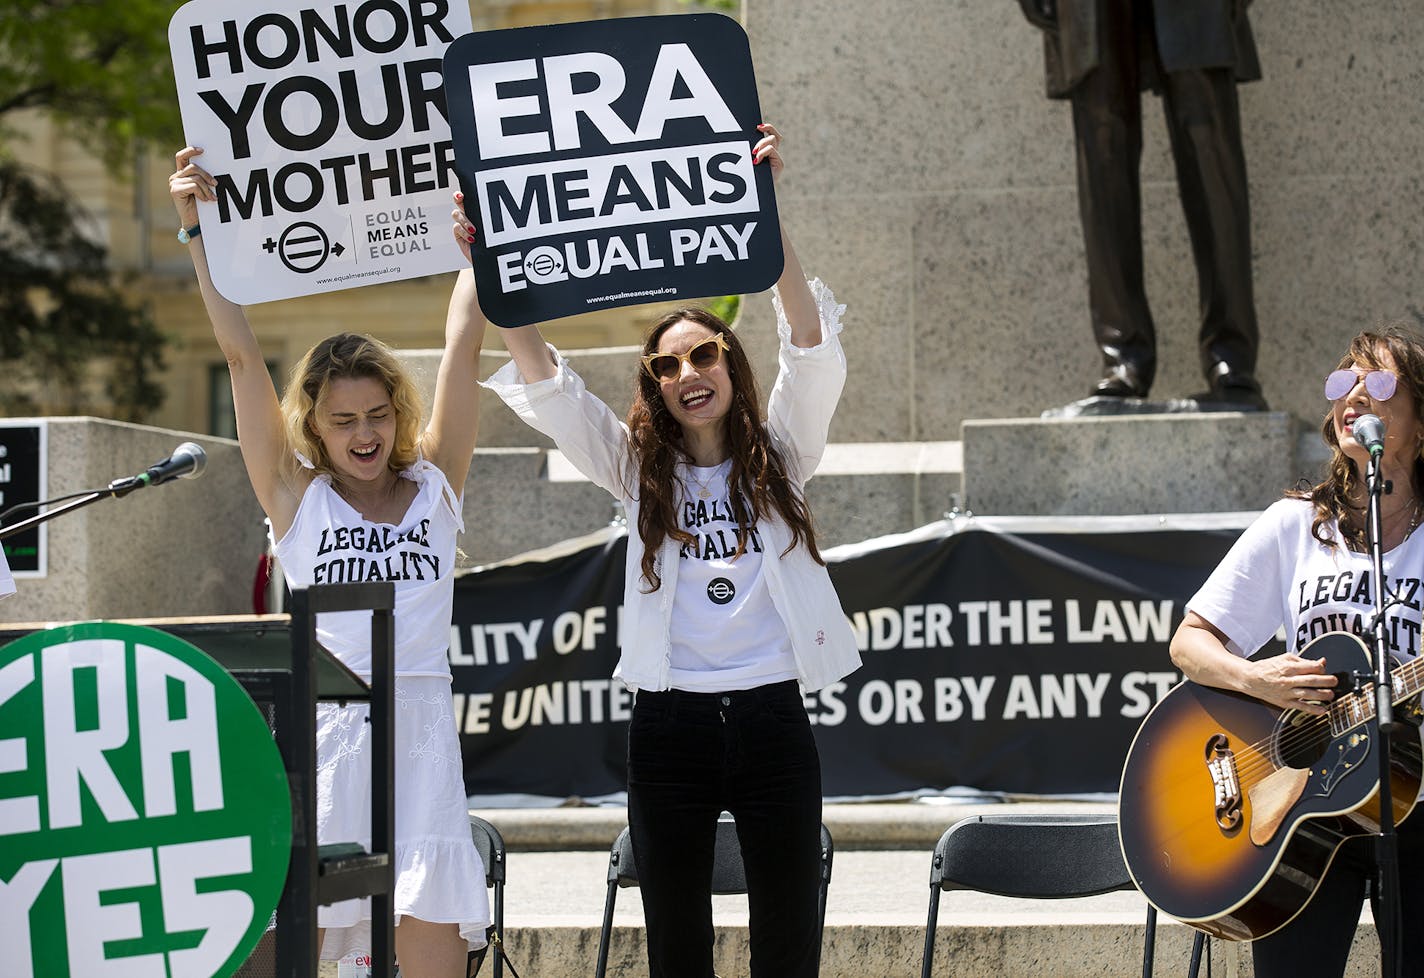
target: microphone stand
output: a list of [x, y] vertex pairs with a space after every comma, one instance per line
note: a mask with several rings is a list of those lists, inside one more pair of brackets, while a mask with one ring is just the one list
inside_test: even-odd
[[[0, 528], [0, 540], [6, 539], [69, 512], [105, 498], [120, 498], [145, 484], [140, 481], [128, 478], [117, 480], [105, 489], [93, 491], [65, 505], [34, 516], [15, 524]], [[37, 507], [49, 505], [48, 500], [31, 504]]]
[[1380, 911], [1376, 924], [1381, 950], [1381, 976], [1393, 978], [1399, 974], [1398, 941], [1400, 920], [1399, 891], [1398, 842], [1394, 822], [1391, 779], [1391, 735], [1400, 731], [1393, 718], [1391, 662], [1385, 632], [1385, 583], [1383, 570], [1381, 496], [1384, 485], [1380, 470], [1380, 452], [1371, 452], [1367, 468], [1367, 540], [1373, 575], [1373, 599], [1375, 607], [1371, 640], [1374, 659], [1376, 750], [1379, 788], [1380, 826], [1376, 841], [1378, 873], [1377, 900]]

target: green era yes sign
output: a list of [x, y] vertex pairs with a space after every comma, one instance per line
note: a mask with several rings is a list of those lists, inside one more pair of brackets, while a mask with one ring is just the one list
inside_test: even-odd
[[233, 974], [266, 929], [285, 881], [291, 842], [290, 798], [281, 758], [266, 722], [241, 687], [205, 653], [166, 632], [97, 621], [35, 633], [0, 649], [0, 945], [4, 974], [21, 978], [211, 978]]

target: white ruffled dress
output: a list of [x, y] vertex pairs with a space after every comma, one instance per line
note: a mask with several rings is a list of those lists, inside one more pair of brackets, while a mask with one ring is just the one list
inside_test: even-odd
[[[405, 915], [433, 923], [454, 923], [472, 948], [483, 945], [491, 918], [483, 866], [470, 834], [460, 746], [453, 713], [447, 651], [451, 618], [456, 534], [463, 529], [459, 500], [438, 467], [422, 459], [400, 475], [417, 483], [419, 492], [399, 525], [369, 523], [334, 491], [328, 476], [317, 476], [306, 490], [291, 529], [274, 545], [289, 586], [386, 579], [396, 583], [395, 784], [395, 910], [397, 926]], [[371, 791], [369, 706], [322, 703], [317, 708], [317, 820], [319, 842], [357, 842], [369, 849]], [[370, 900], [361, 898], [319, 908], [318, 925], [326, 931], [321, 957], [330, 961], [370, 949]], [[370, 677], [369, 614], [324, 614], [318, 621], [318, 640], [364, 679]]]

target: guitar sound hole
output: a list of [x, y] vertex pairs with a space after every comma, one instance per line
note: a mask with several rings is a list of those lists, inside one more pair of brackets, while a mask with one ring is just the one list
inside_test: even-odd
[[1323, 756], [1332, 739], [1330, 726], [1326, 718], [1311, 716], [1289, 710], [1278, 719], [1275, 741], [1276, 761], [1283, 766], [1294, 768], [1307, 768], [1317, 763]]

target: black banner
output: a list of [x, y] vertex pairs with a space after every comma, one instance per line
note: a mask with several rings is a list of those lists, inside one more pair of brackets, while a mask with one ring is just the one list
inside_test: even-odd
[[617, 306], [766, 290], [778, 279], [783, 261], [770, 167], [751, 163], [760, 115], [747, 37], [735, 20], [715, 13], [617, 19], [476, 33], [456, 39], [443, 61], [457, 171], [470, 215], [479, 228], [474, 261], [481, 306], [491, 322], [507, 328]]
[[[864, 666], [845, 681], [805, 696], [822, 759], [824, 790], [828, 796], [880, 796], [955, 787], [1026, 794], [1075, 794], [1116, 792], [1124, 755], [1144, 714], [1180, 677], [1168, 659], [1167, 645], [1189, 599], [1247, 523], [1244, 515], [1081, 519], [964, 518], [828, 554], [831, 573], [863, 654]], [[563, 553], [465, 575], [457, 581], [452, 658], [457, 719], [462, 724], [467, 788], [472, 795], [513, 793], [594, 797], [623, 790], [626, 726], [633, 695], [610, 677], [615, 663], [626, 537], [611, 530]]]
[[[37, 503], [46, 484], [44, 430], [41, 424], [0, 421], [0, 513], [20, 505]], [[11, 571], [17, 574], [43, 575], [46, 570], [45, 527], [41, 524], [5, 540], [0, 546]], [[12, 525], [38, 514], [38, 509], [26, 508], [3, 522]]]

